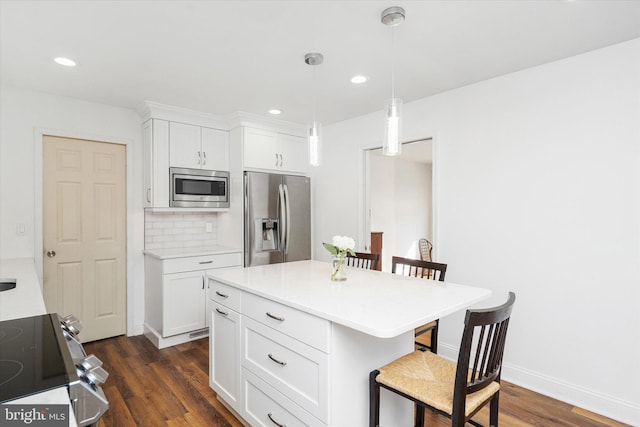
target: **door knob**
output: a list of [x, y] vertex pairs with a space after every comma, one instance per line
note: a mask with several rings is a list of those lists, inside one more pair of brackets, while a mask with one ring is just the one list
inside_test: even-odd
[[52, 250], [51, 250], [46, 253], [46, 255], [50, 258], [52, 258], [56, 256], [56, 252]]

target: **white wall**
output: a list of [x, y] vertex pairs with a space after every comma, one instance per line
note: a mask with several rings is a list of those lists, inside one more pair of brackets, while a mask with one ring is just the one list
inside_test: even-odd
[[431, 204], [432, 193], [431, 188], [431, 164], [421, 163], [377, 155], [370, 155], [370, 169], [371, 231], [383, 231], [382, 270], [391, 272], [391, 256], [401, 256], [410, 258], [419, 259], [418, 240], [423, 237], [430, 240]]
[[[128, 333], [141, 333], [144, 319], [144, 262], [142, 252], [144, 245], [144, 214], [142, 206], [142, 164], [141, 121], [136, 111], [5, 86], [1, 87], [0, 96], [0, 258], [30, 257], [35, 259], [41, 269], [42, 250], [41, 229], [42, 225], [41, 140], [42, 133], [127, 144], [127, 231]], [[26, 224], [26, 234], [18, 236], [15, 231], [18, 224]]]
[[[505, 379], [633, 425], [640, 425], [640, 397], [638, 363], [640, 357], [640, 39], [486, 81], [404, 105], [404, 134], [406, 141], [434, 137], [435, 242], [439, 261], [448, 263], [447, 280], [492, 289], [495, 296], [486, 305], [504, 301], [509, 290], [517, 293], [505, 357]], [[362, 236], [362, 149], [381, 146], [382, 125], [380, 112], [324, 127], [325, 166], [315, 170], [316, 243], [338, 233]], [[442, 319], [441, 353], [453, 357], [459, 344], [463, 317], [461, 313]]]

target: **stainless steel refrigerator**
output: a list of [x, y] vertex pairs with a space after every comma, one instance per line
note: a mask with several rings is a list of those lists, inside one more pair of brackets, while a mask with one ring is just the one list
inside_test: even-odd
[[292, 261], [311, 259], [310, 202], [310, 179], [306, 177], [253, 172], [244, 172], [244, 211], [245, 266], [264, 265]]

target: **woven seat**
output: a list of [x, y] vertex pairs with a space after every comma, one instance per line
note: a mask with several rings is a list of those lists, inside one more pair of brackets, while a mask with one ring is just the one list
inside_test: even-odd
[[[453, 398], [457, 364], [431, 352], [415, 351], [379, 369], [380, 372], [376, 378], [377, 382], [385, 385], [406, 394], [414, 399], [419, 400], [449, 415], [453, 413]], [[499, 390], [500, 386], [498, 382], [493, 381], [489, 386], [467, 396], [465, 408], [465, 416], [469, 416], [473, 413]]]
[[501, 368], [506, 336], [511, 313], [515, 300], [515, 294], [510, 292], [506, 303], [495, 308], [467, 310], [464, 329], [459, 351], [457, 363], [430, 352], [415, 351], [371, 372], [369, 376], [370, 404], [369, 427], [378, 427], [380, 410], [380, 389], [383, 388], [413, 401], [416, 405], [414, 426], [424, 427], [424, 411], [428, 408], [451, 418], [452, 427], [464, 427], [467, 422], [482, 427], [471, 418], [486, 404], [490, 403], [490, 426], [498, 427], [498, 414]]

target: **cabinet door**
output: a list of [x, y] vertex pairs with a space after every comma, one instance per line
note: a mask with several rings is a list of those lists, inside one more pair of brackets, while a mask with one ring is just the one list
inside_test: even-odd
[[163, 278], [163, 325], [162, 336], [165, 337], [201, 329], [205, 327], [205, 278], [203, 270], [184, 273], [166, 274]]
[[280, 164], [280, 157], [277, 149], [278, 145], [278, 137], [277, 133], [268, 131], [246, 128], [244, 130], [244, 166], [250, 168], [277, 170]]
[[153, 139], [152, 124], [152, 120], [149, 120], [143, 124], [143, 203], [143, 207], [147, 208], [153, 206], [152, 193], [153, 161], [152, 160], [153, 153], [152, 146]]
[[308, 153], [308, 148], [305, 139], [300, 137], [282, 134], [278, 134], [278, 146], [279, 154], [282, 155], [282, 160], [280, 168], [284, 171], [287, 171], [301, 173], [307, 173]]
[[211, 314], [210, 339], [210, 385], [223, 400], [240, 414], [242, 409], [242, 400], [240, 369], [241, 365], [241, 317], [237, 312], [211, 301], [212, 310]]
[[201, 146], [201, 128], [198, 126], [184, 124], [180, 123], [170, 122], [169, 143], [170, 154], [169, 157], [169, 165], [172, 167], [195, 168], [201, 168], [202, 157]]
[[202, 127], [201, 131], [202, 169], [212, 170], [229, 171], [229, 133], [226, 131]]

